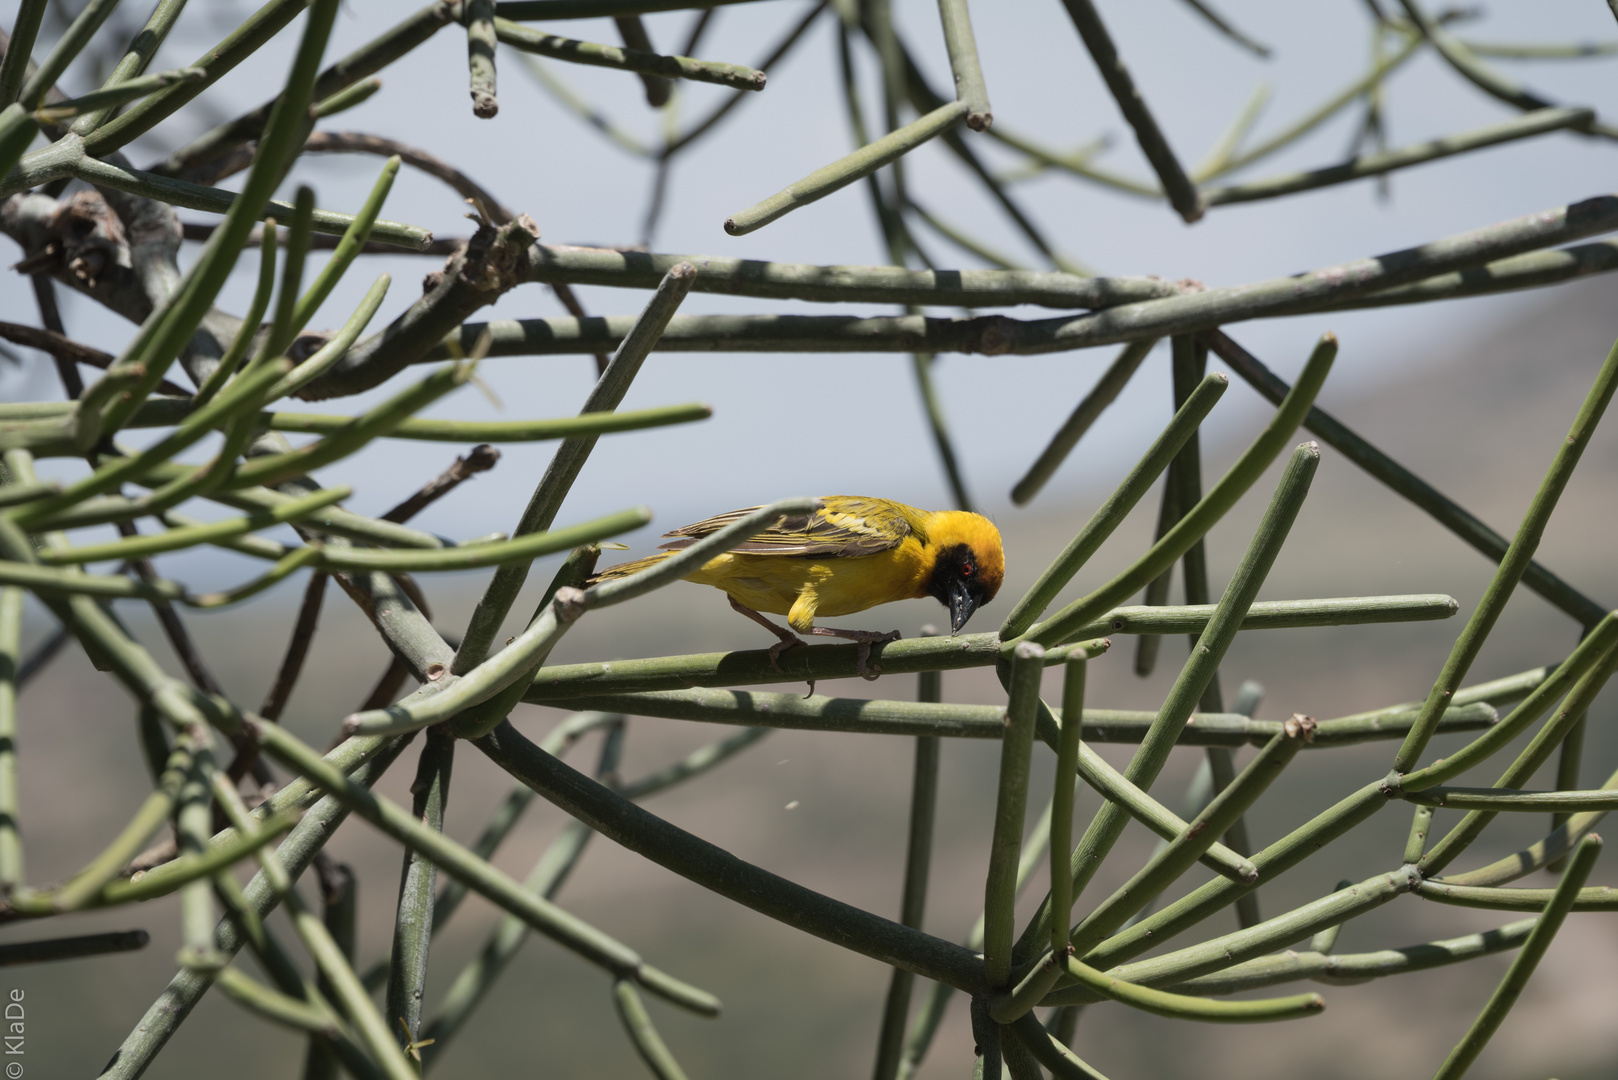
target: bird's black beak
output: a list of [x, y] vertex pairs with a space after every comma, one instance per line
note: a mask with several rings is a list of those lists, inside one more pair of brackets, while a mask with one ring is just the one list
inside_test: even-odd
[[966, 582], [957, 580], [951, 583], [949, 591], [949, 602], [952, 630], [952, 635], [959, 633], [976, 609], [978, 603], [968, 590]]

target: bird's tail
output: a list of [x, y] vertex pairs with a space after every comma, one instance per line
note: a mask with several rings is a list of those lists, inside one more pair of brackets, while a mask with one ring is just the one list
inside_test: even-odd
[[670, 557], [675, 552], [661, 552], [644, 558], [607, 567], [589, 578], [587, 584], [592, 585], [602, 582], [624, 578], [656, 564]]

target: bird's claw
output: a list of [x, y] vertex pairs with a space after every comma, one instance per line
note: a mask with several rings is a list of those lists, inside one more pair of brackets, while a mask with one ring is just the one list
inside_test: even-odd
[[789, 648], [808, 644], [795, 636], [787, 635], [769, 648], [768, 652], [770, 663], [773, 669], [779, 673], [786, 674], [784, 670], [779, 663], [779, 654]]
[[856, 673], [867, 681], [875, 681], [882, 673], [879, 665], [872, 672], [869, 661], [872, 644], [882, 644], [900, 639], [901, 635], [898, 631], [883, 633], [871, 631], [856, 631], [817, 627], [809, 631], [814, 634], [836, 637], [854, 641], [857, 645], [856, 660]]

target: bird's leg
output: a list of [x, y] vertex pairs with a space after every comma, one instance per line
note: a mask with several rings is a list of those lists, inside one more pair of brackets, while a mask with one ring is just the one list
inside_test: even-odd
[[730, 604], [734, 610], [768, 629], [780, 640], [769, 648], [770, 665], [777, 671], [785, 674], [778, 661], [780, 653], [790, 647], [808, 644], [793, 633], [775, 624], [757, 611], [741, 603], [727, 593]]
[[900, 639], [901, 635], [897, 630], [885, 633], [872, 631], [848, 630], [816, 626], [807, 631], [813, 635], [835, 637], [858, 642], [856, 671], [859, 676], [868, 681], [873, 681], [881, 675], [880, 667], [875, 674], [870, 673], [867, 666], [872, 644], [889, 642]]

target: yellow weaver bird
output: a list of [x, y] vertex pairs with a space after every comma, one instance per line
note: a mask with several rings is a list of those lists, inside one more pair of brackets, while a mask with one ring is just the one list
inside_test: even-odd
[[[877, 677], [866, 670], [871, 644], [899, 639], [898, 631], [886, 633], [815, 626], [817, 616], [839, 617], [898, 600], [932, 596], [949, 609], [952, 633], [959, 632], [976, 609], [992, 600], [1002, 583], [1005, 559], [997, 526], [981, 515], [962, 511], [925, 511], [886, 499], [835, 495], [821, 500], [818, 508], [808, 514], [783, 516], [772, 526], [684, 577], [725, 591], [734, 609], [771, 630], [780, 640], [768, 651], [777, 671], [780, 651], [806, 642], [764, 617], [761, 611], [786, 616], [790, 627], [800, 633], [849, 639], [859, 643], [857, 673], [868, 679]], [[757, 506], [722, 514], [667, 533], [663, 553], [605, 569], [591, 579], [591, 583], [629, 576], [756, 510]]]

